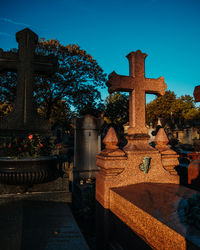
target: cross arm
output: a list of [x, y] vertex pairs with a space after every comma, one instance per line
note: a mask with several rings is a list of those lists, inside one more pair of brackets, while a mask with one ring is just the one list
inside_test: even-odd
[[58, 69], [59, 66], [57, 57], [53, 55], [46, 56], [36, 55], [35, 55], [33, 63], [34, 67], [34, 71], [37, 73], [48, 75], [55, 73]]
[[153, 79], [149, 78], [145, 78], [145, 92], [149, 94], [164, 95], [165, 93], [165, 89], [166, 91], [167, 86], [165, 82], [164, 77], [159, 77], [161, 78]]
[[133, 77], [129, 76], [118, 75], [114, 70], [108, 77], [108, 82], [107, 80], [106, 84], [108, 87], [108, 89], [109, 93], [113, 93], [114, 91], [118, 91], [131, 92], [133, 90], [131, 86], [132, 86], [134, 79]]
[[17, 61], [18, 57], [17, 53], [9, 52], [2, 52], [1, 50], [0, 55], [0, 72], [9, 71], [17, 71]]

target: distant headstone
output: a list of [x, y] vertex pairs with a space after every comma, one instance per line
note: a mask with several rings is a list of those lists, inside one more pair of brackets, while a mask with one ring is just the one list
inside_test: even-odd
[[75, 123], [75, 133], [74, 156], [74, 180], [76, 180], [82, 178], [88, 178], [95, 177], [97, 172], [98, 172], [98, 169], [96, 165], [96, 154], [98, 154], [101, 150], [101, 138], [100, 131], [101, 127], [103, 124], [103, 118], [96, 118], [91, 115], [86, 115], [82, 118], [76, 118]]
[[40, 74], [49, 74], [55, 72], [57, 68], [57, 61], [56, 57], [52, 55], [46, 56], [36, 55], [35, 52], [36, 45], [38, 41], [38, 36], [33, 32], [27, 28], [16, 33], [16, 39], [19, 45], [18, 53], [0, 51], [0, 72], [12, 71], [17, 72], [17, 85], [16, 100], [14, 106], [14, 110], [9, 114], [1, 119], [0, 120], [0, 133], [4, 134], [9, 131], [22, 132], [20, 133], [29, 132], [33, 132], [42, 133], [50, 131], [50, 123], [46, 120], [42, 119], [37, 113], [36, 109], [33, 104], [33, 79], [34, 73]]

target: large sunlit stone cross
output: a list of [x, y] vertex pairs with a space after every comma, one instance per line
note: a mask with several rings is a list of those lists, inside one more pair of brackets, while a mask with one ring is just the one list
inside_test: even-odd
[[17, 53], [0, 51], [0, 72], [13, 71], [17, 71], [17, 84], [16, 97], [14, 111], [6, 118], [2, 120], [0, 124], [0, 128], [6, 129], [13, 129], [11, 128], [19, 129], [27, 127], [34, 129], [34, 123], [38, 128], [42, 125], [38, 123], [39, 119], [33, 104], [33, 99], [34, 73], [43, 74], [49, 74], [55, 72], [57, 68], [57, 58], [51, 55], [49, 56], [44, 56], [36, 55], [35, 52], [36, 45], [38, 41], [38, 36], [33, 32], [27, 28], [16, 33], [16, 39], [19, 45]]
[[146, 122], [145, 115], [145, 93], [160, 95], [164, 95], [167, 86], [164, 82], [163, 76], [157, 79], [145, 78], [145, 59], [147, 55], [139, 50], [138, 51], [129, 53], [127, 57], [129, 61], [129, 76], [125, 76], [119, 75], [114, 72], [111, 73], [108, 80], [106, 84], [109, 88], [110, 93], [117, 91], [129, 92], [129, 124], [128, 135], [147, 134]]

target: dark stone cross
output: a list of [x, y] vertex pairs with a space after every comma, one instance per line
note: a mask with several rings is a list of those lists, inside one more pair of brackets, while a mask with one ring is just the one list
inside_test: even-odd
[[2, 119], [0, 121], [0, 130], [25, 130], [35, 132], [39, 132], [47, 130], [50, 130], [50, 123], [39, 116], [33, 104], [33, 92], [34, 78], [33, 80], [34, 73], [41, 74], [50, 74], [55, 72], [57, 68], [58, 62], [56, 57], [52, 55], [48, 56], [41, 56], [35, 54], [35, 50], [38, 40], [38, 36], [33, 32], [29, 29], [25, 29], [16, 33], [16, 39], [19, 45], [18, 51], [17, 53], [0, 51], [0, 72], [11, 71], [17, 71], [17, 85], [16, 98], [13, 112], [12, 112]]
[[145, 97], [145, 93], [160, 95], [164, 95], [167, 86], [164, 82], [163, 76], [157, 79], [145, 78], [145, 59], [147, 55], [138, 50], [139, 51], [128, 53], [127, 57], [129, 61], [129, 76], [125, 76], [119, 75], [114, 72], [111, 73], [108, 80], [106, 84], [109, 88], [109, 92], [111, 93], [115, 91], [120, 91], [129, 92], [129, 124], [128, 135], [147, 134], [147, 131], [145, 119], [145, 104], [146, 100]]

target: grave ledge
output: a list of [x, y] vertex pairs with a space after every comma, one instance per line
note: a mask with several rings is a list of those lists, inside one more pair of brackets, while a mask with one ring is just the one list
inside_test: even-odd
[[200, 231], [194, 227], [185, 223], [184, 220], [184, 210], [185, 200], [197, 192], [191, 189], [175, 184], [149, 183], [141, 183], [124, 187], [114, 188], [110, 189], [110, 210], [121, 220], [136, 233], [154, 249], [163, 249], [163, 245], [167, 249], [179, 250], [184, 249], [200, 249]]
[[0, 196], [0, 200], [1, 204], [5, 198], [7, 202], [15, 200], [35, 200], [57, 202], [71, 203], [72, 199], [72, 196], [70, 192], [64, 191], [48, 191], [44, 192], [28, 192], [24, 193], [8, 194], [1, 194]]
[[105, 161], [109, 160], [107, 161], [116, 160], [126, 160], [129, 158], [126, 156], [109, 156], [98, 154], [100, 155], [96, 155], [96, 158], [100, 160], [107, 160]]

